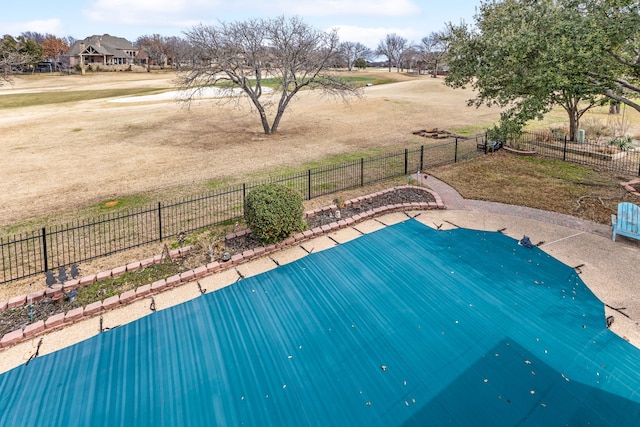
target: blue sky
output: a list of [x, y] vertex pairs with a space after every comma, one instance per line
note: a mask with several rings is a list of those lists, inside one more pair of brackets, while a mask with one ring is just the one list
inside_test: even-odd
[[460, 23], [460, 19], [470, 23], [480, 0], [257, 0], [68, 0], [61, 1], [34, 0], [25, 3], [13, 1], [3, 7], [0, 16], [0, 35], [9, 34], [15, 36], [27, 31], [53, 34], [60, 37], [69, 36], [79, 39], [96, 34], [108, 34], [127, 38], [132, 42], [142, 35], [159, 34], [166, 36], [182, 36], [183, 32], [198, 24], [214, 24], [219, 21], [240, 21], [255, 17], [299, 16], [306, 22], [319, 29], [337, 28], [342, 41], [360, 42], [372, 48], [388, 33], [396, 33], [416, 43], [429, 33], [443, 29], [446, 22]]

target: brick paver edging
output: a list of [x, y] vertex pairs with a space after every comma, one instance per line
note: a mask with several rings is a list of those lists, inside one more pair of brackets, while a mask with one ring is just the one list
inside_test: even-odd
[[[318, 227], [298, 233], [278, 243], [254, 248], [232, 256], [230, 260], [225, 262], [216, 261], [159, 281], [139, 287], [94, 303], [51, 316], [45, 320], [40, 320], [6, 334], [0, 340], [0, 351], [37, 336], [63, 327], [164, 291], [238, 265], [321, 235], [354, 225], [359, 222], [387, 213], [410, 210], [445, 209], [442, 198], [432, 190], [417, 186], [403, 186], [389, 189], [345, 201], [345, 206], [357, 205], [401, 188], [418, 189], [432, 195], [436, 202], [417, 202], [389, 205], [377, 208]], [[154, 257], [132, 263], [103, 272], [65, 282], [63, 290], [68, 291], [112, 277], [116, 277], [130, 271], [135, 271], [163, 260], [162, 254]], [[46, 297], [62, 297], [63, 285], [58, 285], [27, 295], [18, 296], [0, 304], [0, 311], [39, 301]], [[332, 205], [305, 212], [304, 217], [307, 218], [323, 212], [338, 210], [338, 206]], [[169, 255], [172, 259], [190, 253], [191, 246], [170, 251]], [[250, 233], [249, 229], [225, 236], [230, 239]]]

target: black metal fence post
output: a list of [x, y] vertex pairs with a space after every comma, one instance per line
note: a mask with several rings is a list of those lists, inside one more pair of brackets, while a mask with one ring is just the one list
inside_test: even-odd
[[407, 175], [408, 171], [408, 149], [405, 148], [404, 153], [404, 174]]
[[458, 138], [455, 138], [455, 144], [454, 159], [454, 163], [458, 162], [457, 161], [458, 147]]
[[246, 196], [247, 192], [246, 183], [242, 183], [242, 203], [241, 208], [242, 216], [244, 216], [245, 210], [245, 206]]
[[159, 239], [161, 243], [163, 240], [163, 232], [162, 219], [161, 206], [161, 202], [158, 202], [158, 221], [159, 235]]
[[[72, 223], [62, 227], [55, 226], [51, 233], [51, 242], [44, 226], [39, 232], [32, 232], [28, 239], [16, 238], [9, 242], [0, 241], [0, 246], [3, 265], [15, 262], [4, 257], [17, 258], [15, 263], [25, 267], [14, 272], [12, 266], [8, 267], [9, 278], [3, 271], [2, 283], [35, 275], [43, 268], [45, 272], [57, 267], [57, 263], [66, 264], [88, 261], [112, 253], [149, 243], [161, 241], [174, 235], [175, 228], [188, 232], [216, 225], [237, 217], [242, 209], [239, 205], [240, 186], [234, 185], [222, 191], [196, 197], [189, 200], [164, 201], [133, 212], [126, 211], [101, 216], [92, 222]], [[316, 196], [315, 184], [319, 185], [318, 195], [348, 189], [357, 184], [357, 161], [326, 167], [308, 169], [306, 195], [309, 200]], [[397, 159], [402, 153], [396, 150], [392, 153], [366, 159], [361, 156], [359, 176], [360, 187], [380, 180], [399, 176]], [[457, 162], [460, 140], [456, 139], [433, 147], [435, 155], [430, 155], [431, 146], [420, 146], [419, 169], [429, 168], [432, 163], [441, 161], [439, 153], [455, 143], [454, 159], [444, 158], [445, 163]], [[408, 157], [417, 155], [417, 151], [406, 148], [404, 155], [404, 175], [410, 173], [412, 168], [419, 167]], [[295, 186], [304, 193], [304, 171], [292, 177], [287, 177], [280, 180]], [[33, 266], [29, 258], [31, 252], [42, 250], [42, 261]], [[244, 200], [255, 183], [242, 183], [242, 196]], [[51, 251], [52, 261], [47, 260]], [[463, 157], [467, 146], [463, 145]], [[167, 214], [167, 222], [163, 217]]]
[[566, 161], [567, 145], [567, 138], [568, 137], [564, 136], [564, 140], [563, 155], [563, 161]]
[[42, 227], [42, 240], [44, 268], [44, 272], [46, 272], [49, 270], [48, 261], [47, 246], [46, 235], [46, 231], [45, 227]]

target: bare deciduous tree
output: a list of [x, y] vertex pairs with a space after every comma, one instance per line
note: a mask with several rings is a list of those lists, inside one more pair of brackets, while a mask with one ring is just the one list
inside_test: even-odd
[[31, 58], [29, 56], [22, 54], [18, 52], [0, 52], [0, 87], [5, 83], [12, 83], [12, 75], [23, 66], [31, 62]]
[[9, 35], [5, 35], [0, 41], [0, 85], [13, 82], [11, 76], [16, 73], [24, 71], [24, 69], [40, 59], [41, 54], [33, 47], [38, 45], [32, 40], [20, 36], [17, 40]]
[[183, 64], [191, 63], [192, 65], [194, 59], [193, 50], [189, 42], [182, 38], [173, 36], [165, 39], [165, 44], [168, 50], [168, 54], [170, 58], [172, 58], [173, 63], [176, 69], [180, 69]]
[[[319, 89], [328, 94], [337, 96], [345, 100], [351, 95], [359, 95], [359, 89], [327, 71], [338, 51], [339, 41], [336, 31], [325, 32], [314, 29], [298, 18], [279, 17], [275, 19], [259, 19], [208, 26], [200, 25], [185, 33], [199, 60], [198, 65], [184, 70], [180, 75], [180, 85], [191, 94], [188, 101], [203, 87], [217, 85], [230, 95], [233, 88], [239, 88], [249, 99], [258, 112], [265, 134], [275, 133], [290, 102], [299, 91], [305, 89]], [[270, 94], [265, 88], [266, 79], [276, 88]], [[269, 115], [275, 113], [270, 123]]]
[[408, 40], [394, 33], [386, 35], [385, 39], [380, 40], [375, 52], [377, 55], [381, 55], [386, 57], [388, 61], [389, 72], [391, 72], [391, 68], [395, 65], [397, 66], [403, 52], [408, 46]]
[[431, 74], [433, 78], [437, 77], [438, 70], [442, 63], [448, 52], [447, 34], [443, 31], [441, 32], [433, 32], [421, 39], [421, 43], [419, 47], [422, 56], [422, 60], [429, 66], [431, 67]]
[[399, 54], [398, 68], [401, 70], [406, 70], [410, 71], [414, 69], [419, 67], [420, 58], [420, 54], [418, 48], [412, 44], [407, 44], [404, 50], [402, 50]]
[[347, 65], [348, 70], [351, 72], [355, 63], [358, 59], [362, 59], [368, 61], [372, 59], [374, 55], [373, 51], [369, 48], [361, 43], [357, 42], [351, 42], [347, 41], [340, 44], [339, 49], [340, 54]]
[[152, 63], [161, 67], [159, 68], [164, 68], [168, 60], [168, 47], [163, 36], [156, 34], [139, 37], [136, 42], [136, 45], [140, 51], [146, 55], [147, 71], [150, 72]]

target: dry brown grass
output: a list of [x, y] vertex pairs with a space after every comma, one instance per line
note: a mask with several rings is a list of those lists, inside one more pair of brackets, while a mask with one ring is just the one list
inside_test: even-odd
[[[0, 170], [4, 171], [0, 185], [0, 227], [5, 230], [34, 229], [48, 223], [60, 223], [77, 216], [88, 207], [101, 206], [115, 199], [137, 203], [147, 200], [164, 200], [205, 190], [215, 183], [241, 180], [346, 153], [405, 148], [429, 144], [429, 140], [414, 136], [413, 131], [435, 127], [461, 133], [475, 133], [492, 124], [499, 114], [496, 109], [466, 107], [466, 100], [473, 95], [468, 91], [454, 91], [444, 86], [442, 80], [371, 70], [364, 75], [395, 78], [397, 83], [366, 88], [364, 97], [347, 104], [321, 98], [316, 92], [303, 93], [285, 116], [278, 135], [264, 136], [255, 114], [230, 104], [218, 105], [211, 100], [198, 101], [188, 110], [172, 101], [115, 104], [106, 99], [0, 110]], [[433, 173], [456, 188], [466, 197], [534, 207], [566, 213], [605, 223], [617, 200], [625, 197], [614, 174], [568, 171], [564, 165], [514, 157], [500, 152], [477, 160], [438, 168]], [[83, 76], [29, 77], [16, 79], [15, 86], [0, 86], [0, 94], [118, 88], [171, 88], [175, 75], [164, 73], [106, 73]], [[81, 265], [83, 274], [91, 274], [161, 253], [162, 247], [157, 243]], [[346, 199], [405, 182], [396, 180], [307, 202], [307, 208], [328, 205], [336, 196]], [[3, 285], [0, 289], [0, 299], [28, 292], [30, 282], [44, 284], [44, 279], [35, 279]]]
[[622, 201], [638, 202], [637, 198], [631, 195], [621, 187], [620, 182], [630, 178], [608, 171], [593, 169], [570, 163], [536, 157], [523, 157], [500, 151], [470, 161], [439, 167], [430, 173], [457, 189], [465, 198], [498, 202], [515, 205], [524, 206], [566, 214], [609, 225], [611, 218], [611, 214], [616, 212], [617, 204]]
[[[264, 174], [279, 168], [293, 167], [337, 155], [374, 149], [398, 149], [429, 143], [411, 133], [416, 130], [437, 127], [456, 131], [474, 129], [479, 130], [491, 124], [499, 115], [497, 109], [467, 109], [465, 102], [472, 94], [468, 91], [455, 91], [443, 85], [443, 80], [423, 76], [411, 77], [399, 73], [373, 70], [363, 73], [370, 76], [397, 79], [396, 83], [365, 88], [363, 99], [354, 99], [348, 104], [324, 98], [315, 90], [301, 93], [284, 116], [278, 134], [267, 137], [263, 134], [258, 117], [245, 105], [217, 104], [212, 100], [197, 101], [188, 109], [172, 100], [134, 103], [115, 103], [105, 99], [0, 110], [0, 146], [4, 155], [0, 157], [3, 179], [0, 183], [0, 227], [34, 218], [34, 225], [66, 212], [73, 216], [79, 210], [131, 195], [142, 195], [151, 200], [165, 200], [174, 196], [201, 192], [213, 182], [244, 179], [250, 174]], [[104, 73], [84, 76], [28, 76], [16, 79], [14, 87], [2, 86], [0, 96], [5, 93], [93, 90], [113, 88], [171, 88], [176, 75], [168, 73]]]

